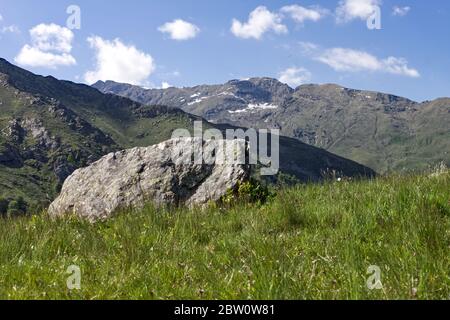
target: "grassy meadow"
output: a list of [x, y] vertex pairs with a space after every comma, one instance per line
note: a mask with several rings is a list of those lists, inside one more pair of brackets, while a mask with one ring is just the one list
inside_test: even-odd
[[[173, 209], [156, 209], [150, 205], [142, 210], [128, 210], [105, 222], [92, 224], [73, 218], [53, 220], [44, 214], [18, 218], [0, 219], [0, 299], [450, 299], [450, 172], [437, 175], [383, 177], [368, 181], [331, 181], [318, 185], [303, 185], [277, 190], [274, 198], [264, 204], [237, 203], [224, 208], [213, 206], [205, 210]], [[68, 290], [66, 283], [68, 277], [67, 268], [73, 264], [81, 268], [81, 290]], [[369, 290], [367, 285], [369, 266], [379, 266], [382, 288]]]

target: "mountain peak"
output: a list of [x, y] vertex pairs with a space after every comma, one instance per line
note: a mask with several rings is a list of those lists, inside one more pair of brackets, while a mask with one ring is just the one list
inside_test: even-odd
[[14, 70], [22, 70], [22, 69], [10, 63], [10, 62], [3, 58], [0, 58], [0, 73], [9, 74]]
[[283, 83], [276, 79], [267, 77], [254, 77], [247, 80], [230, 80], [227, 84], [235, 87], [242, 93], [248, 94], [252, 92], [260, 97], [265, 96], [265, 99], [269, 99], [272, 97], [278, 97], [291, 95], [295, 91], [291, 87]]
[[344, 89], [348, 89], [340, 85], [333, 83], [326, 83], [324, 84], [303, 84], [297, 87], [296, 90], [296, 91], [304, 89], [318, 88], [327, 89], [340, 89], [338, 90]]
[[92, 83], [92, 87], [96, 87], [105, 85], [106, 83], [105, 81], [100, 80], [96, 81], [93, 85]]
[[280, 82], [278, 79], [267, 77], [251, 77], [253, 78], [239, 79], [234, 79], [227, 82], [227, 84], [236, 85], [240, 83], [251, 83], [255, 85], [268, 84], [273, 84], [285, 86], [285, 84]]

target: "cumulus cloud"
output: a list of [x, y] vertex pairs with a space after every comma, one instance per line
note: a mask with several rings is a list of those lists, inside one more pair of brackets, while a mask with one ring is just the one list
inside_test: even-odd
[[384, 59], [380, 59], [370, 53], [346, 48], [331, 48], [333, 49], [328, 49], [318, 55], [314, 59], [327, 65], [337, 71], [350, 72], [360, 72], [364, 71], [375, 72], [381, 72], [399, 75], [416, 78], [420, 77], [420, 73], [415, 69], [408, 67], [408, 62], [405, 58], [389, 57]]
[[70, 54], [64, 53], [57, 54], [43, 51], [35, 47], [29, 45], [25, 45], [21, 50], [19, 54], [15, 59], [18, 64], [23, 66], [38, 67], [42, 67], [55, 68], [59, 66], [66, 66], [75, 65], [76, 61], [74, 57]]
[[278, 77], [280, 82], [282, 82], [287, 84], [293, 88], [295, 88], [305, 83], [309, 82], [312, 78], [312, 74], [307, 69], [299, 67], [291, 67], [279, 73]]
[[338, 22], [347, 22], [356, 19], [366, 20], [376, 11], [377, 7], [381, 6], [381, 0], [343, 0], [339, 2], [339, 6], [336, 10], [336, 17]]
[[200, 31], [200, 28], [193, 24], [180, 19], [177, 19], [173, 21], [166, 23], [158, 28], [160, 32], [169, 34], [171, 39], [180, 41], [192, 39], [196, 37]]
[[42, 67], [55, 68], [59, 66], [68, 66], [77, 64], [75, 58], [70, 54], [72, 49], [72, 43], [74, 36], [73, 32], [67, 28], [54, 24], [40, 24], [30, 29], [31, 44], [26, 44], [15, 58], [15, 60], [19, 65], [34, 67]]
[[244, 23], [241, 22], [236, 19], [233, 19], [231, 28], [231, 32], [237, 37], [245, 39], [249, 39], [252, 38], [257, 39], [261, 39], [264, 34], [271, 31], [277, 34], [283, 34], [289, 32], [286, 26], [282, 24], [282, 18], [279, 14], [270, 12], [265, 6], [260, 6], [250, 13], [248, 21]]
[[401, 7], [397, 6], [394, 6], [393, 9], [393, 15], [396, 16], [405, 16], [410, 12], [411, 8], [412, 7], [407, 6]]
[[298, 23], [302, 24], [306, 21], [311, 21], [316, 22], [324, 17], [328, 14], [327, 10], [320, 7], [313, 7], [307, 8], [297, 5], [288, 5], [290, 6], [285, 6], [281, 8], [281, 12], [289, 15], [292, 19]]
[[67, 53], [71, 51], [72, 47], [72, 41], [74, 37], [73, 33], [70, 29], [54, 24], [41, 24], [36, 26], [30, 30], [30, 34], [32, 41], [33, 46], [41, 50], [46, 51], [53, 50]]
[[115, 39], [111, 41], [105, 40], [98, 36], [93, 36], [86, 39], [95, 52], [95, 59], [96, 63], [95, 70], [89, 71], [85, 73], [84, 78], [87, 83], [91, 84], [100, 80], [105, 81], [109, 80], [136, 85], [144, 85], [147, 79], [155, 71], [155, 64], [152, 56], [141, 51], [132, 45], [126, 45], [119, 39]]

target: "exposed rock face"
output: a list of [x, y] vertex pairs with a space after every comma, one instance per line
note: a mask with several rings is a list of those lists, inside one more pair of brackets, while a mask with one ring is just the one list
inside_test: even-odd
[[23, 128], [22, 128], [19, 120], [17, 119], [12, 119], [9, 123], [6, 129], [3, 130], [3, 134], [12, 141], [16, 143], [22, 143], [24, 138], [25, 133]]
[[51, 137], [49, 133], [46, 129], [38, 119], [30, 118], [26, 118], [21, 124], [25, 131], [37, 141], [39, 146], [52, 150], [58, 149], [58, 144], [53, 137]]
[[[202, 148], [192, 147], [202, 145], [202, 140], [193, 138], [182, 138], [169, 140], [158, 145], [145, 148], [136, 148], [109, 154], [88, 167], [76, 171], [65, 181], [60, 196], [50, 205], [49, 212], [51, 216], [62, 216], [66, 214], [74, 214], [92, 221], [102, 220], [109, 217], [120, 208], [139, 207], [148, 201], [152, 201], [157, 205], [203, 205], [210, 201], [217, 201], [230, 189], [249, 177], [249, 168], [244, 164], [216, 161], [222, 155], [232, 155], [237, 158], [243, 155], [245, 160], [245, 142], [236, 140], [223, 144], [224, 148], [220, 148], [222, 141], [205, 141]], [[202, 164], [192, 161], [197, 156], [201, 155], [201, 150], [204, 150]]]

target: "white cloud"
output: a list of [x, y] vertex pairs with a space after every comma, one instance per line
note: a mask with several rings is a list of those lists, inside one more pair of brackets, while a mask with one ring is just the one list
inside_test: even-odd
[[416, 78], [420, 77], [420, 73], [415, 69], [411, 68], [408, 67], [408, 62], [406, 59], [402, 58], [392, 57], [387, 57], [389, 58], [382, 60], [383, 65], [383, 69], [384, 67], [387, 72], [394, 74], [402, 75], [410, 77]]
[[3, 21], [3, 17], [0, 13], [0, 22]]
[[173, 86], [169, 83], [164, 81], [165, 82], [161, 83], [161, 89], [168, 89]]
[[98, 36], [92, 36], [87, 39], [90, 45], [95, 50], [95, 54], [96, 65], [95, 70], [86, 72], [84, 76], [85, 81], [90, 84], [100, 80], [105, 81], [109, 80], [136, 85], [144, 85], [147, 79], [155, 71], [155, 64], [153, 59], [150, 55], [138, 50], [135, 46], [124, 44], [119, 38], [111, 41], [105, 40]]
[[360, 72], [364, 71], [375, 72], [381, 72], [406, 76], [415, 78], [420, 77], [420, 73], [415, 69], [408, 67], [408, 62], [405, 58], [389, 57], [385, 59], [380, 59], [373, 55], [367, 52], [344, 48], [333, 48], [324, 51], [314, 58], [314, 59], [323, 63], [340, 72]]
[[58, 66], [66, 66], [75, 65], [76, 61], [74, 57], [67, 53], [53, 54], [55, 53], [47, 52], [43, 51], [38, 48], [27, 45], [25, 45], [21, 50], [19, 54], [15, 59], [18, 64], [23, 66], [38, 67], [42, 67], [55, 68]]
[[282, 17], [278, 14], [270, 12], [265, 6], [260, 6], [250, 13], [248, 21], [245, 24], [235, 19], [233, 19], [231, 28], [231, 32], [237, 37], [245, 39], [253, 38], [256, 39], [260, 39], [267, 32], [272, 31], [278, 34], [288, 33], [288, 30], [286, 26], [282, 24]]
[[4, 34], [7, 33], [16, 33], [16, 34], [20, 33], [20, 29], [15, 25], [8, 25], [10, 26], [5, 26], [0, 29], [0, 32]]
[[70, 29], [54, 24], [41, 24], [36, 26], [30, 30], [30, 34], [33, 46], [41, 50], [45, 51], [49, 51], [53, 50], [68, 53], [72, 50], [72, 41], [74, 37], [73, 33]]
[[317, 51], [319, 48], [319, 46], [313, 43], [309, 42], [300, 42], [299, 44], [302, 52], [303, 54], [310, 55]]
[[295, 88], [301, 85], [302, 84], [309, 82], [312, 78], [312, 74], [307, 69], [299, 67], [291, 67], [279, 73], [279, 81], [287, 84], [293, 88]]
[[337, 71], [347, 71], [354, 72], [366, 70], [376, 71], [380, 66], [379, 60], [374, 56], [365, 52], [350, 49], [340, 48], [332, 48], [325, 51], [315, 58], [317, 60], [328, 65]]
[[195, 25], [180, 19], [177, 19], [172, 22], [166, 23], [157, 29], [161, 32], [169, 34], [171, 39], [180, 41], [192, 39], [196, 37], [201, 30]]
[[30, 29], [31, 45], [28, 44], [24, 46], [14, 60], [20, 65], [34, 67], [42, 67], [55, 68], [59, 66], [68, 66], [76, 64], [76, 60], [70, 53], [72, 49], [72, 43], [74, 36], [73, 32], [67, 28], [54, 24], [40, 24]]
[[366, 20], [376, 11], [377, 7], [381, 6], [381, 0], [343, 0], [339, 2], [339, 5], [336, 11], [337, 22], [347, 22], [356, 19]]
[[409, 12], [411, 9], [411, 7], [407, 6], [403, 7], [395, 6], [393, 8], [393, 15], [396, 16], [406, 16]]
[[282, 7], [280, 11], [289, 15], [298, 23], [303, 23], [308, 20], [316, 22], [323, 18], [328, 14], [328, 10], [318, 7], [313, 7], [307, 8], [297, 5], [286, 6]]

